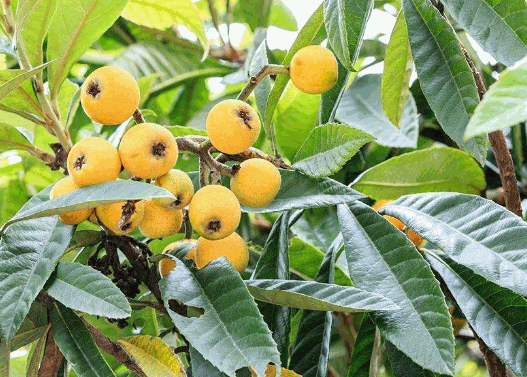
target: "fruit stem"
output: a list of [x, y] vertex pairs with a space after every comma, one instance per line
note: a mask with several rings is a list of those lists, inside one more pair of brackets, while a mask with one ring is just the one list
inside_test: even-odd
[[136, 109], [134, 113], [133, 112], [133, 117], [137, 124], [143, 123], [147, 123], [146, 122], [142, 113], [139, 109]]
[[270, 64], [262, 67], [262, 69], [255, 75], [250, 77], [249, 81], [240, 93], [237, 98], [237, 99], [242, 101], [246, 101], [249, 96], [259, 83], [268, 75], [275, 75], [280, 74], [289, 75], [289, 69], [287, 66]]
[[[228, 177], [233, 177], [234, 173], [230, 167], [221, 163], [217, 161], [211, 156], [210, 152], [213, 148], [213, 147], [209, 140], [205, 138], [203, 140], [198, 138], [192, 139], [188, 137], [178, 137], [174, 140], [176, 140], [178, 147], [178, 151], [187, 151], [191, 152], [195, 154], [199, 157], [200, 161], [207, 165], [207, 167], [220, 174], [230, 176]], [[208, 173], [210, 174], [210, 169]]]
[[216, 158], [216, 161], [222, 163], [229, 161], [243, 161], [254, 158], [258, 158], [266, 160], [272, 163], [277, 167], [284, 169], [292, 169], [292, 167], [284, 162], [281, 158], [275, 158], [263, 152], [256, 148], [251, 147], [246, 150], [240, 153], [235, 155], [221, 154]]

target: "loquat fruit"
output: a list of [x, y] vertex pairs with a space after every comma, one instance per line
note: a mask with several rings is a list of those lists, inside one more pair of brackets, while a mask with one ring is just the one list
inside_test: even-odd
[[195, 250], [194, 258], [197, 268], [201, 269], [210, 262], [223, 256], [231, 263], [238, 272], [244, 271], [248, 264], [249, 258], [248, 248], [244, 240], [236, 233], [233, 233], [225, 238], [218, 240], [211, 240], [201, 237], [198, 240]]
[[311, 45], [302, 48], [295, 53], [290, 63], [290, 76], [293, 83], [298, 89], [305, 93], [314, 94], [319, 94], [324, 93], [331, 89], [336, 83], [338, 76], [338, 63], [333, 53], [328, 49], [324, 47], [316, 45]]
[[155, 182], [155, 185], [166, 189], [172, 193], [176, 198], [175, 200], [168, 198], [155, 198], [154, 201], [158, 204], [165, 207], [175, 209], [181, 209], [188, 205], [194, 193], [194, 186], [192, 181], [186, 173], [178, 169], [171, 169], [168, 173], [157, 178]]
[[207, 185], [198, 190], [191, 200], [188, 213], [190, 221], [194, 230], [201, 236], [208, 239], [215, 240], [225, 238], [234, 232], [239, 224], [241, 216], [241, 211], [239, 202], [233, 192], [223, 186], [217, 185]]
[[67, 162], [68, 171], [75, 183], [80, 187], [116, 180], [121, 170], [121, 163], [118, 151], [111, 143], [104, 139], [97, 137], [86, 137], [75, 144], [70, 151], [68, 155]]
[[[190, 244], [195, 244], [195, 240], [191, 239], [183, 239], [171, 243], [166, 246], [163, 250], [162, 253], [171, 253], [177, 248], [183, 246], [181, 245]], [[186, 260], [187, 259], [192, 259], [193, 261], [194, 257], [195, 247], [193, 247], [188, 250], [186, 257], [185, 255]]]
[[125, 202], [118, 202], [97, 207], [95, 211], [99, 222], [116, 235], [123, 235], [129, 233], [137, 228], [143, 219], [144, 213], [144, 201], [127, 201]]
[[123, 165], [126, 170], [137, 177], [145, 179], [150, 179], [158, 177], [168, 173], [176, 163], [178, 156], [178, 149], [177, 144], [172, 134], [165, 128], [157, 124], [151, 123], [141, 123], [129, 129], [123, 136], [119, 146], [119, 154]]
[[[79, 188], [72, 179], [71, 176], [66, 176], [55, 183], [51, 190], [50, 194], [50, 198], [52, 199], [57, 197], [74, 191]], [[60, 220], [64, 223], [68, 225], [75, 225], [80, 223], [88, 219], [93, 212], [93, 208], [88, 209], [80, 210], [65, 213], [59, 215]]]
[[230, 183], [230, 187], [232, 191], [239, 200], [240, 204], [254, 208], [260, 208], [265, 206], [273, 200], [279, 191], [281, 182], [281, 176], [279, 170], [271, 162], [257, 158], [253, 158], [242, 162], [239, 169], [231, 179]]
[[140, 92], [138, 84], [134, 77], [126, 71], [116, 66], [106, 66], [97, 69], [89, 75], [82, 86], [80, 98], [82, 106], [89, 118], [98, 123], [108, 125], [115, 125], [123, 122], [132, 116], [139, 104], [140, 98]]
[[[408, 229], [407, 236], [414, 245], [418, 247], [424, 242], [423, 238], [413, 231], [414, 230]], [[387, 215], [383, 215], [387, 220], [400, 230], [404, 230], [405, 226], [400, 220], [394, 217]], [[384, 205], [393, 201], [391, 200], [380, 200], [373, 204], [373, 208], [377, 211], [381, 209]]]
[[155, 239], [156, 238], [163, 238], [177, 233], [181, 228], [183, 216], [182, 210], [178, 209], [168, 209], [157, 204], [152, 200], [146, 200], [144, 204], [144, 215], [139, 227], [140, 232], [146, 237]]
[[161, 277], [165, 277], [167, 275], [176, 267], [176, 263], [173, 259], [169, 257], [165, 257], [159, 261], [158, 267], [159, 273]]
[[254, 144], [259, 135], [261, 126], [259, 117], [254, 109], [246, 103], [240, 100], [232, 99], [228, 99], [216, 104], [210, 111], [206, 119], [206, 128], [210, 141], [215, 148], [220, 151], [227, 154], [236, 154], [245, 150]]

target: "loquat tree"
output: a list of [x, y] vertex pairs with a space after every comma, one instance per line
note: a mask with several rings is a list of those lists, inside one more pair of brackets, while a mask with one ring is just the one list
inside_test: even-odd
[[0, 0], [0, 376], [77, 377], [148, 376], [310, 377], [527, 376], [527, 228], [521, 208], [527, 197], [527, 1], [517, 0]]

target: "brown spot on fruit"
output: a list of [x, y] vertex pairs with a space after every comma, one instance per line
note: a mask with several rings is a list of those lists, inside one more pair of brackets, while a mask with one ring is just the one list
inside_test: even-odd
[[92, 80], [88, 83], [87, 88], [87, 94], [96, 99], [100, 97], [101, 90], [101, 86], [100, 83], [96, 80]]
[[86, 158], [83, 154], [82, 156], [79, 156], [75, 161], [73, 165], [74, 169], [78, 171], [82, 169], [83, 165], [85, 165], [87, 161], [86, 162]]
[[251, 120], [252, 118], [249, 112], [245, 108], [241, 108], [238, 112], [238, 117], [240, 117], [243, 121], [246, 126], [250, 129], [252, 129], [251, 124]]
[[166, 146], [164, 143], [160, 142], [153, 144], [152, 149], [152, 154], [157, 157], [163, 157], [165, 154]]
[[210, 220], [207, 226], [207, 230], [211, 232], [219, 232], [221, 229], [221, 221], [219, 220]]

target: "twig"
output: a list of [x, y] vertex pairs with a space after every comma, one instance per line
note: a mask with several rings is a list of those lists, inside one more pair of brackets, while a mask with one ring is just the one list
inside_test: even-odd
[[199, 177], [200, 187], [204, 187], [210, 184], [210, 169], [203, 159], [200, 159], [199, 164]]
[[222, 46], [226, 45], [226, 43], [222, 36], [220, 31], [219, 28], [218, 13], [216, 9], [214, 4], [214, 0], [208, 0], [208, 6], [214, 28], [217, 30], [221, 44]]
[[267, 75], [271, 75], [280, 74], [289, 75], [289, 68], [285, 66], [281, 65], [275, 65], [269, 64], [271, 65], [266, 65], [255, 75], [250, 77], [249, 81], [240, 93], [237, 98], [237, 99], [242, 101], [246, 101], [249, 96], [256, 87]]
[[114, 342], [109, 338], [100, 332], [94, 327], [89, 323], [83, 319], [82, 320], [90, 332], [97, 346], [113, 357], [125, 366], [131, 371], [142, 377], [147, 377], [146, 375], [139, 366], [126, 352], [123, 347], [118, 344]]
[[284, 162], [281, 158], [275, 158], [271, 156], [266, 154], [258, 149], [252, 147], [240, 153], [235, 155], [221, 154], [215, 160], [223, 163], [229, 161], [243, 161], [254, 158], [258, 158], [266, 160], [272, 163], [277, 167], [285, 169], [292, 169], [292, 167]]
[[2, 0], [2, 11], [3, 9], [2, 25], [5, 30], [9, 35], [13, 33], [14, 31], [14, 21], [11, 9], [11, 0]]
[[193, 153], [197, 155], [204, 164], [213, 171], [220, 173], [218, 174], [226, 175], [230, 177], [234, 176], [235, 173], [232, 168], [229, 167], [216, 160], [211, 156], [210, 152], [212, 149], [212, 145], [207, 138], [203, 138], [177, 137], [176, 140], [178, 147], [178, 151], [188, 151]]
[[133, 112], [133, 117], [137, 124], [143, 123], [147, 123], [146, 122], [142, 113], [139, 109], [136, 109], [134, 113]]

